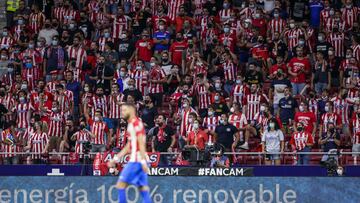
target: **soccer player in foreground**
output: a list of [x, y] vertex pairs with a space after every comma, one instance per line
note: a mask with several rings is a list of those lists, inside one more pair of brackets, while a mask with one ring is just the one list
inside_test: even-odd
[[124, 148], [119, 153], [114, 156], [113, 160], [110, 161], [108, 165], [110, 167], [115, 167], [115, 163], [122, 157], [130, 152], [130, 160], [123, 169], [118, 180], [117, 184], [119, 199], [119, 203], [126, 203], [126, 188], [129, 184], [137, 186], [139, 189], [144, 203], [151, 203], [150, 193], [149, 195], [148, 179], [147, 174], [149, 170], [146, 160], [147, 160], [146, 149], [146, 136], [144, 127], [142, 122], [136, 115], [136, 108], [131, 104], [122, 104], [121, 109], [122, 114], [123, 118], [127, 120], [128, 124], [127, 130], [129, 135], [128, 141]]

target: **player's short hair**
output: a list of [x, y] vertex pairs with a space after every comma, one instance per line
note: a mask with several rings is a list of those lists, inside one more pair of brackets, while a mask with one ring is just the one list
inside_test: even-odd
[[136, 107], [133, 103], [125, 102], [126, 103], [122, 103], [121, 106], [131, 107], [132, 108], [136, 110]]

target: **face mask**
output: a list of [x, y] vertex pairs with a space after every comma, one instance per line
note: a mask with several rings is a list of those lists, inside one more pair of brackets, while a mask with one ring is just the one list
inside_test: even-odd
[[18, 25], [23, 25], [24, 23], [25, 22], [21, 19], [22, 20], [18, 20]]
[[74, 29], [75, 27], [75, 25], [73, 24], [69, 24], [69, 29]]
[[337, 174], [340, 176], [344, 175], [343, 174], [343, 169], [342, 168], [338, 168], [337, 170]]
[[342, 97], [342, 99], [346, 99], [347, 98], [347, 94], [343, 94]]
[[217, 101], [219, 100], [219, 96], [215, 96], [214, 98], [216, 102]]
[[255, 16], [255, 18], [260, 18], [260, 14], [256, 13]]
[[299, 106], [299, 110], [300, 112], [304, 112], [304, 107], [303, 106]]
[[332, 16], [334, 15], [334, 10], [330, 10], [329, 14]]
[[8, 68], [8, 72], [11, 73], [15, 70], [12, 68]]
[[332, 133], [336, 132], [335, 131], [335, 128], [329, 128], [329, 132]]
[[232, 113], [236, 112], [235, 111], [234, 107], [231, 107], [230, 112]]
[[2, 34], [3, 36], [7, 36], [8, 34], [5, 30]]
[[291, 23], [290, 26], [291, 29], [295, 28], [295, 24], [293, 23]]
[[185, 102], [182, 106], [184, 107], [182, 108], [187, 108], [188, 106], [187, 102], [186, 104]]
[[97, 122], [100, 121], [100, 118], [96, 116], [94, 119], [96, 123]]
[[33, 49], [34, 48], [34, 44], [30, 44], [29, 43], [28, 48]]
[[332, 51], [328, 51], [328, 55], [333, 55], [335, 53]]
[[141, 70], [142, 68], [142, 66], [136, 66], [136, 70]]
[[26, 90], [27, 89], [27, 85], [26, 84], [22, 84], [21, 86], [21, 90]]
[[265, 106], [260, 106], [260, 111], [263, 112], [267, 109], [266, 108]]
[[53, 46], [57, 46], [58, 45], [58, 41], [57, 40], [53, 40], [52, 43]]
[[188, 123], [193, 123], [193, 119], [191, 118], [189, 118], [188, 121]]
[[352, 7], [352, 5], [347, 5], [346, 7], [347, 9], [351, 9]]
[[215, 112], [209, 111], [208, 112], [208, 116], [212, 116], [214, 113]]
[[244, 25], [245, 28], [248, 28], [249, 26], [248, 22], [247, 24], [246, 22]]
[[220, 89], [221, 88], [221, 84], [219, 83], [215, 83], [215, 87], [216, 89]]
[[129, 90], [134, 90], [135, 88], [135, 86], [134, 85], [130, 85], [128, 86]]
[[37, 47], [42, 47], [42, 43], [41, 42], [37, 42]]
[[301, 40], [299, 41], [299, 45], [304, 45], [305, 43], [305, 41]]
[[347, 54], [346, 57], [346, 59], [349, 59], [353, 56], [351, 54]]
[[249, 8], [254, 8], [256, 6], [253, 4], [249, 4]]
[[29, 69], [32, 68], [33, 68], [33, 64], [31, 63], [25, 63], [25, 67]]
[[193, 126], [194, 129], [198, 129], [199, 128], [199, 124], [198, 123], [194, 123]]
[[319, 42], [323, 41], [323, 37], [322, 36], [318, 36], [318, 41], [321, 41]]
[[227, 27], [225, 29], [224, 27], [224, 32], [227, 33], [231, 30]]
[[299, 126], [297, 127], [297, 131], [301, 132], [303, 129], [303, 127]]
[[26, 101], [24, 97], [20, 97], [19, 100], [22, 104], [23, 103]]
[[84, 87], [84, 91], [87, 92], [89, 92], [89, 87]]
[[7, 56], [6, 55], [1, 55], [1, 59], [5, 59], [3, 60], [7, 59]]
[[179, 42], [182, 41], [182, 37], [178, 37], [175, 39]]
[[222, 119], [220, 119], [219, 122], [220, 124], [224, 124], [226, 122]]
[[275, 123], [270, 123], [269, 126], [272, 130], [273, 129], [275, 128]]
[[278, 13], [274, 13], [274, 17], [277, 18], [279, 17], [279, 14]]
[[104, 37], [107, 38], [111, 37], [110, 36], [110, 33], [106, 32], [105, 34], [104, 32]]
[[53, 112], [57, 112], [58, 109], [55, 107], [53, 108], [52, 109]]
[[159, 25], [159, 29], [162, 30], [164, 30], [164, 25]]
[[120, 72], [120, 76], [123, 77], [127, 74], [124, 72]]
[[156, 65], [154, 62], [151, 62], [150, 65], [152, 67]]
[[324, 110], [327, 112], [329, 112], [329, 106], [325, 106]]
[[229, 8], [229, 4], [228, 3], [224, 3], [223, 6], [224, 9], [228, 9]]
[[116, 171], [115, 170], [114, 168], [109, 168], [109, 173], [112, 174]]

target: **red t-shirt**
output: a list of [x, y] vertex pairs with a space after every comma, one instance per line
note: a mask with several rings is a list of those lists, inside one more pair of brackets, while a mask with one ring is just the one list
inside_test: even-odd
[[262, 18], [263, 19], [253, 19], [252, 21], [252, 25], [259, 29], [259, 33], [260, 35], [265, 37], [267, 32], [267, 25], [266, 20]]
[[294, 120], [296, 122], [302, 122], [304, 125], [306, 133], [307, 132], [311, 134], [314, 128], [314, 127], [313, 123], [316, 122], [316, 118], [314, 113], [312, 112], [296, 112]]
[[254, 47], [251, 52], [252, 52], [252, 55], [262, 58], [264, 60], [268, 59], [269, 55], [268, 48], [264, 46], [257, 46], [259, 47]]
[[269, 74], [274, 74], [274, 72], [280, 70], [278, 69], [282, 69], [283, 73], [286, 73], [286, 75], [288, 71], [286, 65], [287, 64], [280, 64], [282, 65], [276, 64], [272, 66], [269, 70]]
[[152, 48], [153, 46], [153, 41], [151, 40], [146, 40], [141, 39], [136, 42], [136, 47], [138, 50], [138, 59], [141, 60], [146, 61], [144, 62], [149, 62], [152, 56], [152, 49], [149, 49], [148, 47], [149, 43]]
[[[300, 59], [296, 57], [291, 59], [288, 65], [289, 66], [291, 71], [300, 75], [294, 76], [290, 76], [290, 81], [294, 83], [305, 83], [306, 81], [306, 75], [304, 72], [308, 72], [311, 70], [310, 63], [309, 59], [306, 58]], [[300, 73], [300, 70], [304, 70], [305, 71]]]
[[195, 131], [191, 131], [188, 135], [188, 140], [189, 138], [190, 145], [195, 145], [195, 137], [196, 139], [196, 146], [197, 146], [199, 150], [201, 150], [205, 149], [205, 144], [206, 144], [208, 140], [208, 136], [204, 131], [200, 130], [196, 134]]
[[181, 42], [174, 42], [170, 47], [170, 51], [172, 54], [172, 63], [180, 66], [182, 62], [182, 55], [183, 51], [187, 48], [188, 45], [187, 42], [183, 41]]

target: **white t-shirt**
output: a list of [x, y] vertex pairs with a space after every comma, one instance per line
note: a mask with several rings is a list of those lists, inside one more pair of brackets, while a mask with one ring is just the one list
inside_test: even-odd
[[262, 138], [262, 142], [265, 142], [265, 151], [268, 152], [280, 152], [280, 142], [283, 141], [284, 141], [284, 136], [281, 130], [273, 131], [268, 131], [266, 130]]

